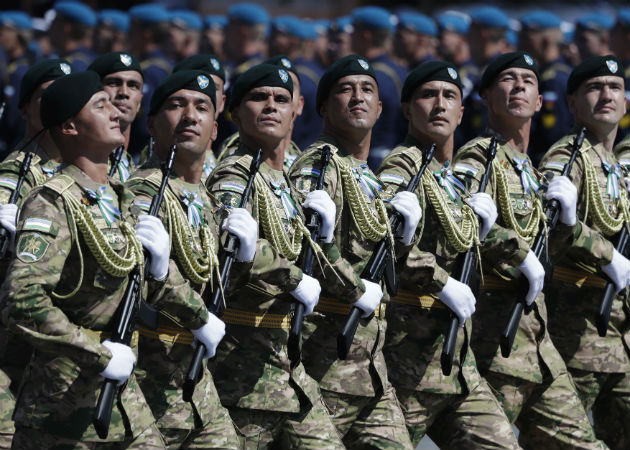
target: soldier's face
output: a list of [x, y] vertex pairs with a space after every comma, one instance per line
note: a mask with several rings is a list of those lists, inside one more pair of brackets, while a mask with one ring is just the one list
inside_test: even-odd
[[582, 83], [574, 93], [568, 96], [568, 102], [569, 108], [578, 122], [586, 126], [593, 131], [602, 126], [608, 127], [618, 125], [626, 111], [624, 84], [624, 80], [620, 77], [614, 76], [600, 76], [589, 79]]
[[328, 125], [339, 130], [354, 129], [360, 129], [364, 130], [371, 129], [382, 112], [382, 104], [379, 98], [377, 83], [370, 75], [351, 75], [339, 79], [333, 87], [326, 100], [321, 107], [321, 114]]
[[286, 88], [263, 86], [250, 90], [244, 97], [239, 105], [233, 109], [233, 116], [241, 134], [246, 135], [256, 142], [281, 139], [287, 136], [290, 130], [291, 124], [295, 116], [290, 92]]
[[292, 79], [294, 88], [293, 89], [292, 97], [292, 101], [296, 117], [302, 115], [304, 103], [304, 98], [301, 94], [300, 89], [300, 81], [298, 77], [292, 72], [288, 72]]
[[534, 72], [530, 70], [521, 68], [508, 68], [500, 73], [495, 80], [481, 95], [484, 103], [487, 106], [489, 115], [498, 118], [504, 118], [529, 119], [542, 107], [542, 97], [539, 93], [538, 88], [538, 82]]
[[423, 84], [416, 88], [409, 102], [403, 103], [402, 109], [405, 116], [409, 121], [409, 133], [413, 136], [421, 135], [429, 137], [437, 142], [441, 142], [453, 135], [456, 128], [461, 123], [463, 112], [461, 93], [457, 86], [448, 82], [435, 80]]
[[120, 130], [119, 118], [120, 114], [118, 110], [111, 102], [108, 94], [104, 90], [94, 94], [91, 98], [72, 121], [74, 124], [74, 131], [79, 137], [81, 142], [85, 142], [88, 149], [98, 150], [101, 148], [107, 149], [107, 155], [111, 152], [113, 148], [123, 144], [125, 139]]
[[149, 117], [147, 123], [150, 134], [155, 138], [156, 146], [163, 150], [168, 149], [172, 144], [177, 144], [179, 153], [199, 156], [204, 154], [216, 129], [215, 112], [211, 99], [206, 95], [200, 92], [186, 89], [180, 89], [169, 96], [158, 111], [154, 115]]
[[102, 80], [105, 91], [109, 94], [113, 104], [117, 107], [120, 112], [120, 118], [121, 124], [126, 125], [131, 124], [140, 110], [142, 98], [143, 79], [139, 72], [135, 71], [122, 71], [106, 75]]
[[224, 82], [219, 76], [215, 75], [211, 75], [215, 85], [216, 90], [215, 94], [216, 100], [216, 117], [224, 110], [225, 101], [226, 97], [224, 93]]
[[25, 120], [30, 130], [38, 131], [43, 128], [40, 117], [40, 109], [41, 97], [44, 91], [54, 80], [50, 80], [41, 84], [32, 94], [30, 100], [24, 104], [21, 111], [23, 119]]

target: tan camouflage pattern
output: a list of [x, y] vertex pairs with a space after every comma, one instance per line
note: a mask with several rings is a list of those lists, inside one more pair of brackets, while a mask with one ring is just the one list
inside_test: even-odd
[[[240, 145], [239, 133], [237, 132], [223, 141], [216, 160], [219, 162], [223, 161], [227, 157], [233, 155]], [[295, 161], [302, 152], [295, 142], [291, 141], [289, 147], [285, 149], [284, 160], [284, 170], [288, 172]]]
[[13, 435], [15, 431], [12, 416], [15, 405], [15, 399], [9, 388], [11, 381], [7, 375], [2, 371], [0, 369], [0, 450], [10, 449]]
[[630, 133], [616, 145], [613, 151], [617, 157], [620, 163], [624, 168], [626, 172], [630, 170]]
[[206, 150], [206, 156], [204, 162], [202, 175], [201, 179], [201, 183], [205, 185], [205, 182], [212, 172], [216, 167], [218, 162], [212, 150]]

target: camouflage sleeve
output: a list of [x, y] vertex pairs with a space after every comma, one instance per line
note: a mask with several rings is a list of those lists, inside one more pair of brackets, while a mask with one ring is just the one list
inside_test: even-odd
[[97, 372], [104, 370], [112, 356], [110, 351], [101, 344], [98, 337], [90, 334], [88, 330], [73, 323], [57, 304], [62, 300], [53, 300], [51, 295], [60, 281], [62, 272], [67, 265], [76, 264], [73, 258], [69, 258], [72, 248], [70, 233], [62, 200], [45, 191], [37, 189], [25, 200], [16, 235], [16, 255], [11, 264], [9, 273], [1, 289], [0, 298], [3, 323], [13, 332], [17, 333], [39, 351], [70, 358], [82, 367], [92, 368]]
[[[337, 177], [337, 171], [334, 163], [331, 159], [324, 176], [324, 188], [336, 205], [336, 223], [335, 238], [332, 243], [322, 245], [323, 251], [337, 274], [336, 276], [327, 266], [323, 272], [317, 270], [315, 276], [325, 278], [325, 290], [328, 295], [332, 295], [348, 303], [354, 303], [365, 291], [365, 287], [358, 274], [350, 263], [343, 256], [338, 246], [340, 229], [340, 213], [343, 206], [343, 200], [337, 187], [340, 182]], [[319, 160], [321, 153], [317, 150], [303, 153], [294, 163], [289, 173], [289, 179], [295, 189], [304, 197], [311, 191], [316, 188], [320, 165]]]
[[[605, 265], [611, 263], [614, 245], [600, 233], [587, 225], [584, 220], [583, 210], [578, 202], [578, 219], [576, 225], [571, 228], [560, 223], [551, 235], [549, 249], [551, 256], [559, 255], [569, 246], [581, 260], [580, 262], [597, 265]], [[551, 175], [561, 175], [563, 170], [571, 155], [570, 142], [569, 145], [555, 145], [544, 156], [540, 164], [541, 171], [551, 180]], [[582, 159], [578, 156], [573, 164], [570, 177], [578, 192], [578, 201], [584, 197], [583, 186], [583, 176], [584, 172]], [[586, 145], [591, 145], [585, 141], [583, 145], [584, 152]]]
[[[264, 238], [259, 238], [253, 263], [251, 265], [251, 270], [239, 270], [235, 275], [239, 283], [244, 282], [260, 281], [273, 286], [284, 292], [289, 292], [295, 289], [301, 280], [303, 275], [299, 268], [284, 257]], [[231, 208], [237, 207], [240, 203], [248, 178], [247, 170], [235, 164], [237, 157], [227, 157], [212, 173], [206, 182], [206, 188], [224, 207], [219, 209], [217, 220], [219, 224], [226, 218]], [[247, 209], [257, 221], [256, 204], [250, 199], [247, 204]], [[249, 265], [242, 266], [249, 269]], [[232, 283], [235, 287], [238, 283]]]
[[[11, 195], [17, 186], [19, 177], [21, 163], [16, 160], [12, 160], [1, 163], [0, 165], [0, 204], [8, 204]], [[24, 178], [16, 204], [20, 208], [25, 199], [28, 194], [36, 185], [31, 171], [36, 169], [39, 170], [39, 166], [31, 167], [31, 168]]]

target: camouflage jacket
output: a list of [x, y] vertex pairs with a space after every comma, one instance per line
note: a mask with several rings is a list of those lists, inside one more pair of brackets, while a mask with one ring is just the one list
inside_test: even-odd
[[[125, 150], [124, 150], [117, 168], [115, 172], [114, 177], [122, 183], [126, 182], [134, 171], [135, 167], [133, 160], [130, 154]], [[108, 161], [108, 172], [111, 170], [112, 160], [111, 157]]]
[[626, 173], [630, 173], [630, 135], [627, 135], [624, 139], [617, 144], [614, 149], [614, 152], [623, 168], [625, 169]]
[[[605, 236], [592, 219], [593, 206], [587, 203], [584, 176], [584, 160], [578, 155], [572, 168], [571, 178], [578, 191], [577, 222], [573, 236], [562, 242], [565, 250], [554, 261], [554, 275], [551, 287], [558, 295], [548, 297], [552, 324], [550, 328], [557, 346], [569, 367], [606, 372], [627, 372], [630, 365], [628, 350], [630, 346], [630, 328], [628, 320], [628, 295], [623, 291], [614, 299], [607, 336], [603, 338], [598, 335], [594, 322], [603, 294], [603, 287], [607, 279], [600, 268], [611, 261], [616, 236]], [[607, 172], [604, 167], [604, 162], [614, 167], [619, 163], [613, 152], [606, 151], [601, 144], [593, 144], [588, 131], [580, 152], [590, 158], [605, 208], [614, 218], [620, 214], [618, 202], [607, 193]], [[551, 147], [540, 163], [542, 172], [560, 173], [571, 154], [572, 143], [575, 136], [575, 130]], [[582, 283], [578, 278], [588, 277], [594, 283]], [[567, 279], [564, 272], [580, 275]], [[578, 294], [564, 297], [575, 289]], [[571, 298], [570, 304], [565, 303], [564, 298]], [[588, 207], [590, 211], [586, 217]]]
[[[230, 136], [223, 142], [217, 158], [219, 162], [231, 155], [239, 148], [240, 144], [239, 133], [237, 132]], [[300, 149], [295, 142], [291, 141], [289, 147], [285, 150], [284, 161], [284, 169], [288, 172], [298, 156], [302, 153]]]
[[[259, 239], [251, 270], [232, 275], [226, 301], [228, 305], [223, 318], [226, 323], [226, 336], [217, 350], [217, 356], [211, 365], [215, 381], [222, 403], [227, 406], [284, 412], [294, 412], [307, 411], [319, 398], [317, 383], [307, 375], [301, 363], [292, 368], [287, 352], [287, 341], [294, 299], [289, 293], [297, 287], [303, 275], [298, 266], [287, 259], [271, 244], [260, 222], [261, 206], [257, 199], [258, 190], [253, 184], [247, 208], [259, 225]], [[230, 208], [238, 207], [249, 176], [249, 169], [252, 158], [250, 151], [241, 145], [234, 153], [220, 162], [206, 182], [207, 189], [226, 207], [219, 210], [219, 223], [227, 216]], [[294, 191], [288, 191], [289, 185], [284, 173], [273, 169], [263, 162], [256, 177], [268, 187], [273, 199], [273, 204], [281, 218], [284, 231], [292, 235], [295, 231], [291, 222], [287, 221], [282, 196], [288, 209], [292, 204], [301, 215], [300, 203]], [[271, 186], [272, 181], [278, 188]]]
[[[547, 312], [544, 296], [540, 295], [535, 302], [536, 306], [530, 314], [523, 314], [515, 338], [510, 358], [501, 357], [499, 345], [500, 336], [508, 320], [511, 309], [516, 300], [523, 297], [527, 290], [527, 283], [517, 279], [514, 269], [522, 263], [529, 250], [529, 244], [506, 225], [505, 212], [497, 205], [499, 215], [495, 224], [484, 241], [482, 256], [484, 279], [473, 321], [473, 336], [472, 345], [481, 374], [487, 371], [497, 372], [538, 383], [542, 382], [546, 369], [554, 377], [566, 369], [548, 334], [547, 327]], [[525, 161], [523, 165], [532, 167], [528, 156], [515, 150], [498, 136], [495, 160], [505, 171], [507, 180], [509, 197], [517, 222], [522, 226], [526, 226], [534, 210], [535, 194], [524, 189], [519, 171], [516, 167], [516, 159]], [[477, 192], [479, 183], [484, 173], [487, 162], [487, 149], [490, 143], [490, 137], [481, 137], [468, 142], [457, 152], [453, 169], [462, 176], [471, 192]], [[491, 193], [495, 202], [499, 205], [495, 173], [490, 178], [486, 192]], [[553, 232], [553, 236], [566, 235], [572, 231], [570, 227], [559, 224]], [[540, 176], [531, 168], [530, 174], [539, 182]], [[554, 249], [550, 247], [549, 252], [553, 253]]]
[[215, 168], [217, 164], [217, 159], [214, 154], [212, 150], [206, 150], [206, 156], [204, 161], [203, 170], [201, 181], [205, 184], [205, 182]]

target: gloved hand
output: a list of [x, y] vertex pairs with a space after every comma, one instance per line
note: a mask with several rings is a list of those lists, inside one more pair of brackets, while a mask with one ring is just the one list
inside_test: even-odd
[[549, 183], [545, 197], [548, 199], [557, 199], [561, 206], [559, 221], [567, 225], [572, 226], [576, 224], [577, 218], [576, 214], [577, 198], [577, 189], [567, 176], [555, 176]]
[[11, 236], [11, 240], [13, 240], [15, 235], [16, 229], [17, 218], [18, 208], [16, 204], [0, 204], [0, 224], [4, 228], [9, 232]]
[[319, 300], [319, 296], [321, 291], [321, 287], [318, 280], [308, 275], [303, 274], [303, 278], [298, 285], [290, 294], [294, 297], [301, 303], [305, 305], [305, 314], [307, 315], [312, 313]]
[[196, 342], [200, 342], [205, 346], [206, 350], [204, 355], [204, 359], [211, 358], [215, 355], [217, 347], [225, 335], [225, 323], [212, 313], [209, 313], [208, 322], [198, 329], [191, 330], [191, 332], [195, 338], [193, 345], [196, 347]]
[[527, 305], [531, 305], [543, 289], [545, 273], [543, 266], [533, 252], [530, 250], [522, 264], [516, 268], [517, 275], [524, 274], [529, 283], [529, 289], [525, 299]]
[[139, 215], [138, 222], [135, 227], [137, 238], [143, 246], [150, 254], [149, 271], [153, 278], [160, 281], [165, 279], [168, 273], [170, 252], [169, 241], [169, 236], [159, 218], [147, 215]]
[[630, 192], [630, 176], [628, 176], [624, 178], [624, 180], [625, 186], [629, 194]]
[[630, 261], [622, 255], [614, 248], [613, 253], [612, 262], [601, 267], [602, 271], [612, 280], [616, 287], [616, 292], [619, 292], [630, 284]]
[[489, 194], [480, 192], [472, 195], [468, 202], [473, 211], [479, 216], [481, 223], [479, 234], [480, 241], [483, 241], [487, 235], [489, 231], [496, 221], [498, 214], [496, 206], [492, 198]]
[[381, 287], [378, 283], [374, 283], [364, 279], [362, 279], [366, 289], [363, 295], [352, 305], [364, 311], [363, 318], [369, 317], [379, 305], [383, 296], [383, 293]]
[[136, 357], [132, 350], [129, 346], [106, 339], [102, 344], [110, 350], [113, 355], [104, 371], [101, 372], [100, 375], [109, 379], [118, 381], [118, 386], [122, 385], [126, 381], [133, 371], [134, 365], [136, 361]]
[[236, 255], [236, 259], [241, 262], [249, 262], [253, 260], [256, 252], [256, 245], [258, 238], [258, 224], [247, 210], [243, 208], [235, 208], [225, 220], [222, 225], [222, 229], [234, 234], [239, 239], [239, 246]]
[[417, 196], [413, 192], [401, 191], [403, 192], [398, 192], [390, 202], [391, 205], [404, 217], [403, 232], [400, 240], [402, 244], [407, 245], [411, 243], [417, 226], [422, 217], [422, 213]]
[[464, 326], [465, 322], [475, 311], [476, 298], [469, 286], [453, 278], [449, 277], [443, 288], [437, 295], [440, 300], [455, 313], [459, 320], [460, 326]]
[[336, 214], [336, 206], [326, 191], [320, 190], [316, 190], [308, 193], [306, 200], [302, 203], [303, 208], [310, 208], [317, 212], [321, 219], [320, 235], [323, 242], [328, 243], [332, 242], [334, 235], [334, 230]]

